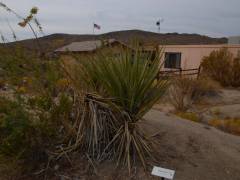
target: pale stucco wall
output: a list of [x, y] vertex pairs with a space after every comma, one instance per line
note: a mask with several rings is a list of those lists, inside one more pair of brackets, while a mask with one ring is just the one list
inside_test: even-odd
[[[181, 68], [184, 69], [188, 69], [197, 68], [199, 67], [203, 57], [206, 56], [207, 56], [214, 50], [218, 50], [224, 47], [228, 48], [228, 49], [234, 56], [235, 58], [240, 52], [240, 45], [231, 45], [226, 44], [222, 45], [168, 45], [163, 47], [164, 49], [164, 53], [167, 52], [176, 52], [181, 53]], [[165, 55], [163, 55], [162, 60], [163, 63], [164, 59]], [[166, 70], [163, 66], [162, 69]]]

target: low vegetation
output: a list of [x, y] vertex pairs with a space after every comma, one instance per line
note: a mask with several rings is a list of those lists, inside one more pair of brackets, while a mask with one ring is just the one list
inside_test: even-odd
[[197, 102], [204, 96], [208, 95], [215, 94], [217, 86], [214, 82], [207, 78], [199, 78], [199, 79], [187, 77], [178, 77], [174, 79], [173, 78], [168, 94], [170, 102], [175, 108], [175, 109], [178, 113], [178, 111], [183, 112], [188, 110], [193, 104]]
[[229, 133], [237, 135], [240, 135], [240, 119], [233, 119], [235, 118], [231, 119], [227, 118], [229, 119], [214, 119], [209, 121], [209, 125], [213, 126], [222, 130]]
[[160, 65], [160, 58], [150, 60], [151, 55], [140, 54], [137, 50], [133, 55], [131, 51], [124, 51], [117, 57], [112, 54], [111, 51], [107, 54], [99, 54], [91, 59], [82, 59], [78, 62], [81, 67], [81, 71], [77, 70], [77, 77], [68, 71], [68, 67], [58, 61], [51, 61], [46, 58], [40, 57], [36, 54], [27, 52], [24, 48], [19, 47], [14, 53], [10, 53], [11, 49], [3, 47], [1, 50], [0, 64], [2, 69], [1, 91], [7, 94], [11, 94], [11, 101], [1, 96], [0, 103], [0, 135], [1, 139], [0, 144], [0, 156], [7, 158], [15, 158], [17, 163], [22, 167], [30, 163], [33, 168], [29, 169], [24, 169], [24, 173], [38, 169], [42, 163], [46, 165], [44, 172], [48, 171], [48, 165], [57, 160], [67, 158], [73, 152], [79, 152], [91, 159], [100, 162], [104, 160], [110, 160], [117, 163], [115, 165], [128, 166], [129, 173], [139, 160], [145, 169], [147, 167], [149, 158], [154, 158], [154, 146], [156, 142], [146, 135], [142, 127], [144, 122], [143, 117], [152, 107], [165, 93], [170, 82], [165, 78], [156, 80]]
[[[71, 125], [73, 121], [71, 114], [74, 113], [72, 105], [73, 101], [68, 82], [64, 77], [64, 74], [61, 70], [58, 61], [50, 61], [47, 59], [39, 58], [38, 54], [32, 53], [21, 47], [16, 47], [12, 49], [11, 47], [0, 47], [1, 56], [0, 57], [0, 70], [2, 74], [1, 78], [0, 97], [0, 159], [11, 168], [15, 169], [11, 165], [22, 167], [17, 169], [25, 174], [25, 175], [39, 168], [42, 164], [47, 164], [52, 154], [50, 152], [55, 151], [55, 146], [62, 143], [71, 131]], [[15, 177], [8, 173], [10, 179]], [[21, 172], [16, 172], [21, 178]]]
[[142, 162], [142, 164], [146, 169], [146, 161], [147, 157], [152, 157], [153, 143], [150, 138], [146, 135], [141, 127], [141, 123], [143, 123], [143, 117], [164, 94], [168, 87], [169, 81], [165, 79], [156, 80], [160, 64], [160, 60], [157, 55], [154, 60], [150, 60], [151, 55], [144, 55], [137, 50], [134, 52], [130, 51], [122, 51], [118, 57], [114, 56], [113, 52], [107, 55], [100, 53], [88, 60], [84, 60], [80, 59], [81, 67], [81, 71], [77, 71], [79, 79], [69, 78], [73, 81], [72, 84], [81, 84], [81, 88], [77, 87], [76, 89], [81, 95], [83, 112], [77, 129], [76, 142], [72, 145], [73, 149], [78, 143], [81, 148], [86, 150], [89, 155], [96, 160], [100, 160], [107, 159], [116, 160], [117, 165], [127, 165], [130, 172], [134, 162], [138, 159]]
[[213, 51], [209, 56], [203, 58], [201, 65], [204, 74], [208, 76], [214, 80], [218, 81], [222, 86], [226, 86], [239, 87], [240, 85], [240, 57], [233, 58], [235, 57], [232, 56], [234, 55], [229, 52], [227, 48], [224, 48], [217, 51]]
[[182, 118], [185, 119], [195, 122], [200, 122], [200, 118], [199, 117], [196, 113], [192, 112], [177, 112], [176, 114], [177, 116]]

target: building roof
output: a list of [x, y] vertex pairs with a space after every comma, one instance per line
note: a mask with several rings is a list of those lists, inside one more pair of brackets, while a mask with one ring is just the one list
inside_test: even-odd
[[66, 51], [75, 52], [91, 52], [103, 46], [107, 45], [111, 45], [113, 43], [117, 42], [121, 43], [120, 42], [114, 39], [109, 39], [107, 40], [102, 40], [104, 41], [99, 40], [87, 41], [78, 42], [74, 42], [68, 45], [62, 47], [55, 50], [55, 52], [68, 52]]
[[164, 48], [240, 48], [240, 44], [215, 44], [211, 45], [211, 44], [209, 45], [159, 45], [160, 49], [161, 47]]

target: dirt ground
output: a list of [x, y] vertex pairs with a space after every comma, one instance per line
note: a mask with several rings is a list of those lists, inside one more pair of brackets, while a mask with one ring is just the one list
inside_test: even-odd
[[203, 121], [207, 121], [211, 119], [229, 119], [231, 118], [236, 119], [240, 119], [240, 90], [228, 89], [224, 89], [222, 90], [221, 90], [218, 97], [212, 98], [205, 100], [206, 101], [208, 105], [204, 108], [205, 107], [196, 108], [204, 113], [202, 113], [203, 117]]
[[182, 119], [175, 116], [167, 115], [163, 112], [157, 110], [153, 110], [144, 117], [148, 120], [149, 125], [152, 126], [152, 133], [159, 132], [159, 136], [161, 143], [159, 150], [162, 160], [158, 166], [176, 170], [175, 180], [240, 180], [240, 137], [228, 134], [214, 128], [201, 124]]
[[[171, 169], [176, 171], [174, 180], [240, 180], [240, 137], [225, 133], [215, 128], [202, 124], [183, 119], [173, 115], [153, 109], [145, 116], [144, 127], [149, 135], [154, 135], [159, 140], [160, 144], [158, 147], [159, 161], [154, 165], [161, 167]], [[91, 165], [80, 155], [76, 153], [71, 159], [73, 163], [71, 167], [68, 162], [57, 167], [55, 166], [54, 176], [45, 178], [51, 180], [114, 180], [160, 180], [160, 178], [150, 174], [153, 166], [149, 166], [148, 170], [144, 173], [143, 169], [139, 168], [129, 177], [127, 171], [119, 168], [116, 169], [112, 163], [108, 162], [98, 165], [94, 163]], [[28, 180], [37, 179], [33, 176], [32, 178], [20, 178]], [[44, 179], [42, 176], [38, 179]], [[90, 169], [89, 166], [93, 166]]]
[[[240, 89], [220, 89], [215, 95], [203, 97], [197, 104], [193, 104], [189, 111], [192, 112], [196, 113], [198, 115], [201, 122], [206, 123], [210, 120], [215, 119], [229, 119], [231, 118], [236, 119], [240, 119]], [[167, 101], [164, 102], [166, 103], [162, 103], [154, 105], [153, 109], [161, 111], [166, 113], [173, 114], [174, 110], [174, 107]]]
[[[239, 180], [240, 176], [240, 137], [225, 133], [212, 127], [200, 123], [196, 123], [188, 120], [182, 119], [176, 116], [157, 110], [151, 110], [145, 117], [144, 127], [149, 135], [156, 135], [155, 138], [159, 139], [160, 145], [158, 146], [159, 162], [155, 164], [157, 166], [174, 170], [177, 171], [173, 180]], [[64, 168], [60, 167], [55, 173], [55, 178], [50, 178], [48, 179], [73, 180], [123, 180], [127, 179], [136, 180], [157, 180], [161, 178], [151, 175], [152, 166], [145, 172], [141, 168], [136, 169], [136, 171], [130, 178], [126, 170], [119, 169], [115, 169], [113, 164], [107, 162], [97, 166], [90, 171], [86, 171], [86, 167], [90, 165], [83, 159], [77, 155], [73, 159], [74, 167], [66, 166]]]

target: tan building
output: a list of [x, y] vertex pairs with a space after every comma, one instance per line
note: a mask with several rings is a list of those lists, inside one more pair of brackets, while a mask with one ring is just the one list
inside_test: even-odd
[[[227, 48], [235, 57], [239, 55], [240, 57], [240, 44], [233, 45], [231, 44], [219, 44], [217, 45], [168, 45], [162, 46], [160, 44], [159, 49], [163, 48], [163, 54], [162, 59], [163, 65], [161, 70], [165, 71], [166, 70], [173, 70], [180, 69], [184, 70], [189, 69], [198, 69], [203, 58], [203, 57], [208, 56], [211, 52], [215, 50], [219, 50], [222, 48]], [[62, 47], [54, 51], [56, 53], [62, 55], [64, 60], [68, 60], [72, 59], [71, 56], [68, 56], [69, 53], [73, 54], [77, 54], [81, 57], [82, 54], [85, 58], [86, 55], [92, 55], [100, 50], [103, 51], [107, 51], [111, 46], [111, 54], [113, 50], [116, 55], [120, 53], [123, 48], [131, 48], [131, 47], [121, 42], [114, 39], [109, 39], [102, 41], [98, 40], [92, 41], [74, 42], [68, 45]], [[149, 53], [157, 49], [153, 46], [144, 46], [142, 50], [145, 53]], [[155, 55], [155, 52], [150, 54]]]
[[126, 49], [130, 48], [125, 44], [121, 42], [114, 39], [109, 39], [107, 40], [94, 40], [90, 41], [74, 42], [72, 43], [57, 49], [54, 52], [54, 54], [60, 57], [60, 60], [64, 65], [67, 71], [72, 72], [76, 70], [77, 69], [81, 68], [80, 64], [76, 61], [88, 60], [92, 58], [93, 56], [99, 52], [108, 53], [109, 51], [111, 55], [118, 56], [120, 52], [124, 49]]
[[232, 36], [228, 38], [228, 44], [239, 44], [240, 46], [240, 36]]
[[[164, 54], [162, 58], [162, 63], [165, 60], [162, 70], [177, 69], [181, 68], [184, 69], [192, 69], [199, 68], [201, 62], [204, 56], [208, 56], [212, 51], [221, 49], [222, 48], [228, 48], [228, 49], [234, 56], [235, 57], [239, 55], [240, 55], [240, 45], [239, 45], [220, 44], [222, 45], [167, 45], [163, 47]], [[162, 45], [158, 47], [162, 48]]]

